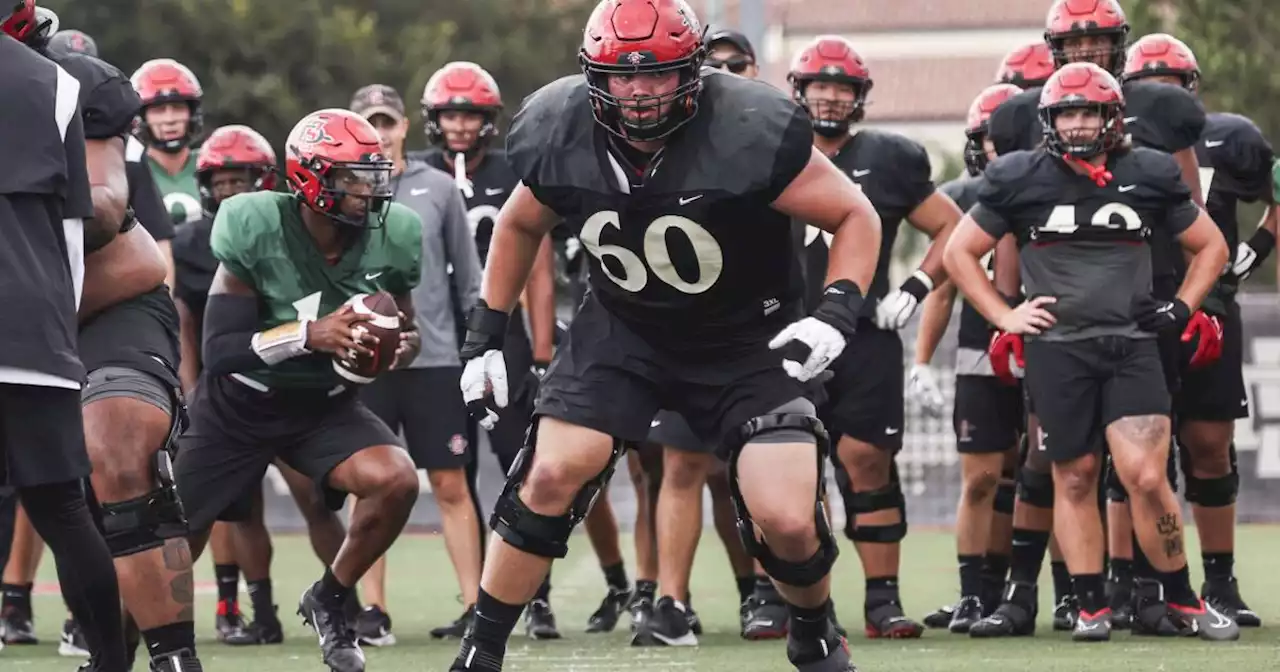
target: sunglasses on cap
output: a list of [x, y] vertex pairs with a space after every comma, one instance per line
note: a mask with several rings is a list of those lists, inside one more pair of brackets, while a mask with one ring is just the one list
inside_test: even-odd
[[706, 66], [717, 69], [727, 69], [732, 73], [740, 75], [746, 71], [749, 66], [754, 63], [751, 59], [743, 55], [735, 55], [722, 60], [720, 59], [708, 58], [704, 61]]

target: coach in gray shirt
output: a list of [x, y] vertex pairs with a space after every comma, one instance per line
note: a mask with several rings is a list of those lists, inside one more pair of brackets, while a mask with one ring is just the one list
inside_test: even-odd
[[[444, 536], [458, 571], [477, 576], [460, 576], [462, 586], [478, 586], [480, 561], [480, 541], [464, 469], [476, 456], [467, 439], [467, 413], [459, 387], [461, 369], [454, 300], [467, 311], [478, 299], [482, 271], [461, 194], [448, 174], [421, 162], [405, 160], [404, 143], [409, 124], [401, 96], [389, 86], [374, 84], [357, 91], [350, 108], [370, 121], [380, 134], [382, 153], [394, 162], [392, 182], [393, 199], [418, 213], [423, 222], [421, 283], [411, 292], [422, 342], [420, 354], [407, 368], [385, 373], [362, 391], [362, 400], [394, 431], [403, 433], [408, 450], [419, 468], [426, 469], [440, 512]], [[361, 593], [366, 607], [356, 622], [357, 634], [365, 644], [378, 645], [393, 643], [385, 596], [385, 562], [380, 560], [362, 580]]]

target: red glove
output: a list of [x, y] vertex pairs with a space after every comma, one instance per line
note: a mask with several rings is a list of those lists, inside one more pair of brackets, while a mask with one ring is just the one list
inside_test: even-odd
[[1218, 360], [1222, 354], [1223, 340], [1223, 327], [1221, 321], [1218, 317], [1208, 315], [1202, 311], [1197, 311], [1191, 317], [1181, 336], [1181, 340], [1191, 352], [1189, 359], [1189, 367], [1193, 369], [1199, 369], [1210, 365]]
[[1017, 385], [1018, 381], [1012, 372], [1010, 364], [1010, 356], [1015, 361], [1018, 367], [1025, 368], [1023, 351], [1024, 343], [1021, 335], [998, 331], [993, 332], [988, 351], [990, 362], [994, 373], [1001, 381], [1010, 386]]

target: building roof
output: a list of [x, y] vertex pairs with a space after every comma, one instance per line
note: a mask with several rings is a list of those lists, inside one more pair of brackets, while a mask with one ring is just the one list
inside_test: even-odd
[[[1042, 26], [1053, 0], [892, 0], [884, 3], [871, 0], [766, 0], [766, 21], [771, 25], [782, 24], [788, 33], [840, 33], [1013, 28]], [[722, 24], [738, 25], [738, 11], [743, 0], [720, 0]], [[702, 19], [706, 20], [707, 0], [688, 0]]]

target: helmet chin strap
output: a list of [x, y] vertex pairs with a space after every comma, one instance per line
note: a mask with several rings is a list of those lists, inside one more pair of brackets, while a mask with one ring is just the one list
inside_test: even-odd
[[1083, 159], [1074, 156], [1070, 154], [1063, 154], [1063, 160], [1069, 164], [1077, 167], [1084, 171], [1089, 178], [1099, 187], [1105, 187], [1113, 178], [1112, 172], [1107, 169], [1105, 165], [1097, 166]]

